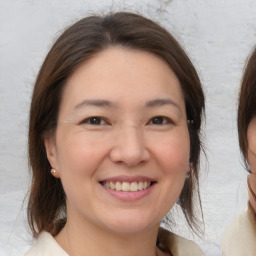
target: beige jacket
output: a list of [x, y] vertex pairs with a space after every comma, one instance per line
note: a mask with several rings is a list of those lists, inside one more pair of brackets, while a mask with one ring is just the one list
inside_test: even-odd
[[168, 231], [162, 228], [160, 228], [158, 233], [158, 237], [159, 241], [168, 247], [173, 255], [174, 256], [205, 256], [205, 255], [196, 243], [190, 240], [184, 238]]
[[[160, 228], [159, 232], [160, 242], [167, 243], [169, 248], [174, 256], [204, 256], [203, 252], [200, 249], [194, 242], [181, 237], [167, 231], [161, 228]], [[46, 232], [42, 232], [37, 240], [33, 246], [24, 256], [69, 256], [59, 245], [54, 238], [50, 234]]]
[[244, 211], [235, 216], [229, 225], [225, 232], [222, 240], [222, 244], [223, 256], [256, 256], [256, 218], [255, 214], [250, 206], [249, 206], [247, 211]]

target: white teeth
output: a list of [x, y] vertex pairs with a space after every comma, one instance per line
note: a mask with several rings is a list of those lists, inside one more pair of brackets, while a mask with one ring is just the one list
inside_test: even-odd
[[111, 189], [115, 189], [115, 184], [112, 182], [110, 182], [110, 187]]
[[111, 189], [119, 191], [130, 192], [135, 192], [147, 189], [151, 184], [151, 182], [144, 181], [136, 182], [130, 182], [132, 183], [126, 182], [122, 182], [116, 181], [118, 182], [106, 181], [108, 182], [103, 182], [103, 186], [108, 188]]
[[143, 190], [143, 182], [139, 182], [138, 184], [138, 188], [139, 190]]
[[130, 184], [127, 182], [123, 182], [122, 185], [122, 191], [125, 191], [126, 192], [130, 191]]
[[135, 191], [133, 192], [138, 191], [138, 186], [137, 182], [132, 182], [130, 185], [130, 191]]
[[117, 191], [121, 191], [122, 189], [122, 184], [120, 182], [116, 182], [115, 187], [115, 188]]

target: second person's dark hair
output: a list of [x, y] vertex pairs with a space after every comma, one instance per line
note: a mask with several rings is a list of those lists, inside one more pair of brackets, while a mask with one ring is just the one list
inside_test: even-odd
[[240, 148], [243, 155], [246, 167], [248, 168], [247, 163], [248, 145], [247, 132], [249, 124], [253, 117], [256, 116], [256, 49], [255, 47], [248, 59], [244, 72], [242, 79], [241, 87], [239, 96], [237, 124], [238, 128], [239, 142]]

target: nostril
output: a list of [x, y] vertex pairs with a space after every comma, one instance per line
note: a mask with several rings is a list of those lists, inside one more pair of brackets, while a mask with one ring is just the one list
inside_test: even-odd
[[120, 164], [120, 163], [124, 163], [129, 166], [131, 166], [146, 162], [150, 157], [148, 152], [143, 148], [138, 149], [132, 148], [123, 148], [117, 147], [113, 149], [112, 149], [110, 153], [110, 159], [114, 162]]

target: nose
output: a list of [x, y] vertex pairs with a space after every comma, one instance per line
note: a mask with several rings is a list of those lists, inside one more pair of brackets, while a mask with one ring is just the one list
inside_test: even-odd
[[131, 127], [123, 127], [119, 129], [119, 132], [117, 132], [117, 136], [115, 136], [115, 140], [112, 148], [110, 153], [110, 157], [113, 162], [118, 163], [122, 163], [128, 166], [135, 166], [141, 163], [148, 161], [150, 157], [150, 153], [146, 147], [142, 132], [139, 128], [129, 126]]

